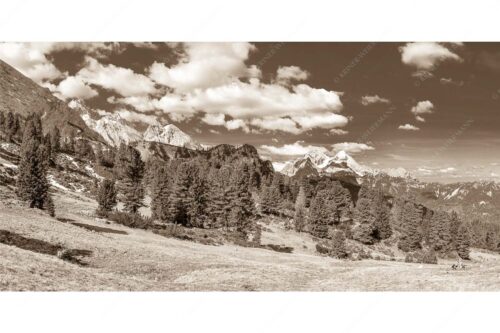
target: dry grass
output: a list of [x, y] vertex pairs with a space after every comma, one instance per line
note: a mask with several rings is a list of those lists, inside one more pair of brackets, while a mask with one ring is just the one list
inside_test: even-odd
[[315, 254], [315, 244], [310, 236], [289, 231], [271, 223], [262, 236], [262, 243], [292, 246], [295, 252], [290, 254], [254, 248], [245, 248], [231, 245], [211, 246], [163, 237], [144, 230], [131, 229], [115, 224], [107, 225], [103, 220], [92, 218], [96, 203], [78, 194], [69, 195], [65, 193], [55, 195], [58, 216], [80, 223], [126, 231], [128, 235], [96, 232], [48, 217], [44, 212], [0, 203], [0, 228], [29, 237], [42, 240], [68, 248], [91, 250], [93, 254], [85, 260], [90, 266], [82, 267], [64, 261], [52, 256], [35, 253], [0, 243], [0, 290], [215, 290], [296, 290], [311, 291], [334, 290], [342, 291], [353, 290], [500, 290], [500, 256], [491, 253], [475, 251], [466, 271], [454, 271], [450, 269], [451, 262], [441, 262], [437, 265], [410, 264], [399, 262], [367, 260], [363, 261], [341, 261]]

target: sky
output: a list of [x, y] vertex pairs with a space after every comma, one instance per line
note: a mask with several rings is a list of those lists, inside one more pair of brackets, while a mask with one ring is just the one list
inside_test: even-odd
[[279, 43], [65, 43], [0, 43], [0, 58], [66, 102], [77, 99], [102, 113], [118, 113], [136, 128], [143, 129], [157, 121], [175, 124], [202, 144], [237, 144], [248, 143], [256, 146], [263, 157], [278, 162], [291, 160], [313, 149], [333, 154], [344, 149], [361, 164], [380, 169], [403, 167], [421, 180], [447, 182], [481, 180], [500, 181], [500, 43], [440, 43], [436, 42], [400, 43]]

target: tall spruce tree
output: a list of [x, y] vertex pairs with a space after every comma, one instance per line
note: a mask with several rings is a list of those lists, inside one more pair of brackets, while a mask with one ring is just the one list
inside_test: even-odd
[[255, 214], [255, 208], [250, 189], [250, 177], [248, 165], [245, 163], [233, 172], [231, 190], [229, 195], [232, 207], [231, 210], [231, 225], [235, 226], [237, 231], [247, 234], [253, 229], [253, 218]]
[[126, 210], [131, 213], [137, 213], [138, 209], [144, 206], [143, 199], [144, 201], [144, 190], [142, 182], [144, 174], [144, 162], [142, 161], [140, 153], [134, 147], [128, 147], [127, 151], [128, 155], [123, 168], [123, 201]]
[[451, 221], [450, 217], [447, 212], [442, 211], [438, 211], [432, 216], [431, 220], [429, 241], [432, 248], [437, 252], [446, 253], [452, 250], [452, 240], [450, 232]]
[[61, 145], [61, 136], [58, 127], [53, 127], [50, 132], [50, 135], [51, 149], [54, 154], [57, 154], [59, 151], [60, 153]]
[[173, 223], [188, 226], [190, 221], [188, 213], [191, 202], [191, 197], [189, 192], [192, 182], [192, 167], [189, 162], [184, 162], [179, 165], [175, 176], [176, 178], [171, 191], [169, 200], [170, 204], [169, 213]]
[[304, 230], [306, 223], [306, 198], [304, 188], [301, 186], [295, 202], [294, 225], [294, 229], [299, 232], [305, 231]]
[[46, 149], [42, 141], [42, 128], [40, 116], [37, 114], [31, 114], [27, 120], [25, 125], [22, 142], [20, 150], [20, 160], [18, 168], [17, 193], [20, 199], [28, 202], [31, 208], [36, 208], [43, 209], [49, 186], [47, 180], [47, 156]]
[[328, 198], [329, 194], [327, 188], [322, 190], [318, 191], [311, 203], [308, 222], [310, 227], [311, 234], [319, 238], [328, 238], [329, 225], [333, 224], [335, 220], [335, 216], [331, 214], [331, 210], [328, 209]]
[[193, 179], [191, 185], [189, 189], [189, 193], [190, 201], [188, 207], [188, 211], [189, 225], [194, 227], [203, 228], [207, 225], [209, 220], [208, 193], [208, 189], [207, 180], [201, 168], [197, 167], [193, 174]]
[[377, 191], [374, 199], [373, 206], [374, 213], [375, 219], [374, 225], [375, 229], [375, 234], [377, 239], [385, 239], [389, 238], [392, 234], [392, 229], [390, 223], [390, 211], [388, 206], [384, 198], [384, 195], [382, 191]]
[[116, 206], [117, 202], [117, 193], [115, 187], [115, 182], [108, 179], [104, 179], [99, 186], [98, 191], [97, 199], [98, 203], [97, 214], [104, 217]]
[[165, 165], [156, 163], [152, 166], [153, 170], [152, 171], [153, 173], [151, 189], [151, 206], [152, 214], [153, 218], [161, 221], [162, 222], [168, 222], [170, 218], [169, 210], [170, 198], [171, 175], [170, 175], [168, 167]]
[[466, 224], [461, 224], [458, 229], [457, 234], [456, 240], [455, 244], [457, 253], [462, 259], [470, 259], [470, 233], [469, 229]]
[[365, 244], [373, 244], [375, 241], [375, 218], [374, 213], [372, 207], [372, 201], [366, 197], [362, 197], [358, 199], [354, 212], [354, 220], [355, 226], [353, 232], [353, 239], [354, 239]]
[[421, 244], [422, 236], [420, 227], [422, 219], [422, 214], [420, 208], [412, 202], [408, 201], [404, 204], [401, 225], [402, 229], [400, 239], [398, 243], [398, 247], [402, 250], [406, 252], [414, 251], [421, 248]]

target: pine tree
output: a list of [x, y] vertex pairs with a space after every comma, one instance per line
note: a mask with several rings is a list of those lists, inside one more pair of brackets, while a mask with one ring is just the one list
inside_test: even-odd
[[115, 182], [108, 179], [104, 179], [101, 183], [98, 190], [97, 200], [98, 204], [97, 214], [104, 217], [116, 206], [117, 202], [117, 195], [115, 187]]
[[319, 238], [328, 238], [328, 225], [332, 224], [335, 220], [335, 216], [331, 214], [327, 207], [328, 191], [325, 189], [317, 192], [316, 196], [314, 198], [311, 203], [309, 216], [309, 220], [310, 230], [311, 234]]
[[144, 198], [144, 190], [142, 185], [142, 181], [144, 174], [144, 162], [142, 161], [140, 153], [132, 147], [128, 147], [128, 157], [123, 168], [123, 201], [126, 210], [131, 213], [137, 213], [138, 209], [144, 206], [143, 200]]
[[28, 119], [25, 126], [20, 152], [20, 160], [18, 168], [17, 193], [20, 199], [27, 201], [31, 208], [36, 208], [43, 209], [49, 186], [47, 182], [47, 164], [46, 157], [47, 155], [45, 147], [42, 142], [42, 130], [40, 117], [37, 115], [31, 115]]
[[229, 195], [232, 207], [231, 209], [232, 225], [235, 225], [237, 230], [245, 234], [252, 230], [253, 224], [252, 218], [255, 216], [255, 208], [250, 189], [250, 177], [248, 165], [244, 164], [233, 173], [231, 191]]
[[456, 240], [456, 250], [461, 259], [469, 259], [470, 253], [470, 232], [468, 228], [465, 224], [461, 224], [459, 228], [458, 229]]
[[354, 221], [356, 225], [353, 231], [353, 239], [361, 242], [365, 244], [373, 244], [375, 240], [375, 218], [372, 207], [372, 202], [368, 198], [360, 197], [357, 202], [354, 213]]
[[48, 193], [47, 198], [44, 204], [45, 204], [45, 208], [51, 217], [55, 217], [55, 208], [53, 200], [51, 195], [49, 194]]
[[335, 258], [342, 259], [346, 258], [348, 254], [346, 248], [346, 238], [344, 232], [340, 230], [335, 230], [333, 234], [332, 240], [331, 243], [331, 250], [330, 255]]
[[449, 252], [452, 248], [452, 240], [450, 230], [451, 221], [450, 217], [447, 213], [442, 211], [438, 211], [432, 216], [431, 220], [429, 240], [431, 247], [437, 252], [445, 253]]
[[15, 121], [14, 114], [10, 111], [9, 111], [4, 122], [4, 126], [3, 129], [5, 133], [6, 137], [6, 141], [11, 142], [12, 142], [13, 138], [13, 134], [17, 131], [15, 128]]
[[456, 248], [458, 236], [459, 228], [461, 224], [461, 222], [459, 219], [458, 215], [454, 210], [451, 214], [450, 227], [450, 232], [452, 247]]
[[406, 252], [414, 251], [421, 248], [421, 241], [422, 237], [420, 227], [421, 222], [422, 218], [420, 209], [412, 202], [407, 201], [404, 205], [402, 215], [402, 220], [401, 224], [402, 230], [401, 237], [398, 243], [398, 247], [402, 250]]
[[190, 163], [184, 162], [179, 165], [175, 176], [176, 178], [169, 198], [170, 206], [169, 213], [173, 222], [176, 224], [180, 224], [184, 226], [188, 226], [189, 220], [188, 210], [191, 203], [191, 199], [189, 191], [192, 181], [192, 169]]
[[56, 154], [56, 153], [60, 152], [61, 147], [60, 145], [61, 137], [59, 129], [57, 127], [53, 127], [50, 132], [50, 136], [51, 148], [52, 152]]
[[375, 223], [374, 223], [376, 238], [381, 239], [387, 239], [392, 235], [392, 231], [390, 223], [390, 211], [384, 198], [383, 192], [379, 190], [376, 194], [373, 205], [374, 212], [375, 218]]
[[153, 173], [151, 191], [151, 207], [153, 218], [159, 220], [163, 222], [169, 221], [170, 217], [169, 213], [170, 181], [171, 177], [170, 177], [168, 168], [164, 165], [153, 165]]
[[209, 211], [208, 206], [208, 190], [207, 181], [205, 177], [201, 173], [201, 171], [198, 167], [196, 171], [193, 175], [193, 180], [189, 190], [190, 201], [188, 207], [188, 214], [189, 222], [190, 226], [202, 228], [207, 224], [208, 220]]
[[294, 229], [299, 232], [303, 231], [306, 223], [306, 198], [304, 188], [301, 186], [295, 202], [294, 226]]

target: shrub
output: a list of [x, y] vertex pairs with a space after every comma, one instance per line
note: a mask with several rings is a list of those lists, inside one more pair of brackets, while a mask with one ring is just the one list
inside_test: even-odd
[[128, 227], [134, 228], [145, 229], [149, 229], [153, 224], [153, 220], [150, 218], [144, 217], [139, 214], [135, 213], [120, 212], [117, 211], [113, 212], [109, 212], [107, 218], [116, 223], [124, 225]]
[[410, 263], [418, 263], [433, 264], [437, 264], [437, 259], [436, 254], [434, 250], [430, 249], [431, 250], [424, 250], [412, 252], [407, 253], [406, 257], [405, 258], [405, 262]]
[[273, 244], [267, 244], [262, 246], [262, 247], [268, 249], [278, 252], [285, 253], [292, 253], [293, 251], [293, 247], [279, 245]]
[[331, 249], [323, 244], [319, 243], [317, 244], [316, 245], [316, 251], [321, 254], [329, 254]]

